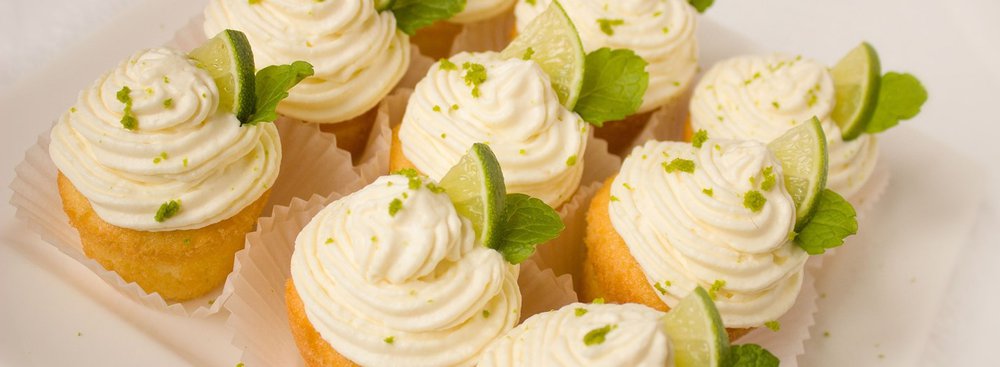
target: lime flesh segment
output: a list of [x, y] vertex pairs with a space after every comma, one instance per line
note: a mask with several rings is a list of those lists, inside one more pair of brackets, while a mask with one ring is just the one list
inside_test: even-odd
[[215, 81], [219, 91], [219, 109], [232, 111], [241, 122], [247, 120], [253, 113], [256, 105], [255, 82], [255, 69], [251, 45], [243, 32], [228, 29], [221, 32], [196, 49], [190, 52], [189, 56], [198, 62], [198, 66], [207, 71]]
[[508, 59], [523, 58], [530, 55], [530, 59], [536, 62], [549, 77], [551, 83], [559, 98], [562, 105], [571, 110], [574, 108], [582, 89], [586, 54], [574, 24], [558, 1], [553, 0], [550, 6], [538, 16], [501, 52], [501, 56]]
[[675, 367], [714, 367], [721, 366], [729, 354], [729, 340], [720, 315], [708, 293], [702, 287], [698, 287], [684, 298], [663, 317], [662, 321], [671, 341], [675, 355]]
[[801, 230], [812, 216], [818, 203], [821, 191], [825, 188], [828, 170], [828, 155], [826, 137], [819, 120], [814, 117], [807, 122], [797, 125], [769, 144], [769, 148], [781, 163], [785, 186], [796, 206], [796, 231]]
[[831, 115], [840, 128], [843, 140], [848, 141], [859, 137], [872, 117], [877, 103], [881, 79], [880, 60], [875, 50], [868, 42], [863, 42], [842, 58], [831, 70], [835, 87], [836, 105]]
[[483, 245], [489, 248], [498, 248], [500, 239], [499, 230], [503, 217], [506, 191], [500, 165], [491, 149], [486, 144], [476, 143], [470, 149], [453, 168], [448, 171], [439, 183], [446, 191], [459, 214], [471, 221], [478, 237]]

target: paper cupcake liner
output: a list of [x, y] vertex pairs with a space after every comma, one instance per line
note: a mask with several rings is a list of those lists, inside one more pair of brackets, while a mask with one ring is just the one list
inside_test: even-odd
[[[116, 273], [107, 269], [84, 255], [78, 233], [69, 223], [68, 218], [64, 212], [56, 183], [57, 169], [48, 154], [50, 132], [46, 131], [26, 153], [24, 161], [17, 166], [15, 179], [10, 186], [13, 192], [11, 203], [17, 210], [17, 216], [46, 241], [84, 265], [124, 295], [151, 308], [178, 315], [197, 317], [208, 316], [220, 310], [221, 304], [231, 293], [230, 287], [224, 286], [196, 299], [178, 303], [166, 301], [156, 293], [149, 294], [136, 284], [127, 282]], [[296, 197], [308, 197], [313, 194], [355, 190], [367, 184], [360, 176], [360, 167], [352, 167], [350, 154], [336, 148], [333, 137], [317, 134], [314, 126], [278, 121], [277, 125], [283, 146], [283, 157], [279, 175], [271, 190], [271, 195], [263, 213], [268, 213], [276, 204], [284, 204]], [[373, 162], [366, 162], [370, 166], [378, 166]], [[231, 273], [225, 284], [231, 281]]]
[[[226, 324], [234, 333], [233, 345], [243, 350], [242, 361], [248, 365], [271, 366], [294, 366], [303, 364], [289, 327], [284, 297], [284, 283], [290, 276], [290, 263], [297, 235], [321, 209], [344, 195], [336, 193], [328, 197], [313, 196], [309, 200], [295, 199], [287, 206], [276, 206], [272, 216], [260, 219], [256, 231], [247, 236], [247, 248], [236, 255], [236, 266], [230, 282], [234, 293], [223, 306], [231, 312]], [[537, 313], [559, 308], [578, 300], [568, 276], [557, 277], [551, 270], [545, 269], [530, 259], [522, 264], [518, 282], [522, 292], [522, 319]]]
[[635, 142], [636, 145], [641, 145], [647, 141], [651, 140], [662, 141], [683, 141], [685, 125], [689, 114], [689, 102], [692, 93], [690, 89], [688, 91], [676, 97], [662, 107], [654, 111], [644, 130], [639, 135]]
[[822, 263], [822, 256], [810, 258], [806, 266], [801, 290], [795, 303], [790, 310], [777, 320], [780, 324], [780, 329], [776, 331], [763, 327], [757, 329], [736, 341], [735, 344], [757, 344], [767, 349], [780, 360], [783, 367], [794, 367], [798, 366], [797, 358], [804, 353], [804, 342], [810, 338], [810, 328], [815, 322], [814, 316], [818, 309], [817, 304], [818, 293], [815, 287], [815, 275]]
[[885, 158], [880, 156], [877, 162], [872, 174], [863, 186], [853, 195], [848, 199], [854, 207], [857, 212], [859, 221], [865, 218], [873, 209], [875, 205], [881, 198], [889, 186], [891, 175]]
[[465, 24], [462, 31], [456, 36], [451, 49], [453, 54], [464, 52], [502, 51], [510, 42], [515, 28], [516, 20], [513, 11], [513, 7], [511, 9], [498, 16], [483, 21]]

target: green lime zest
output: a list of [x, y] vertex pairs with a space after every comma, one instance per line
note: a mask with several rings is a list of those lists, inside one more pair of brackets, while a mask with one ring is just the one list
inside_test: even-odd
[[714, 0], [688, 0], [688, 3], [696, 9], [699, 13], [703, 13], [714, 4]]
[[179, 212], [181, 208], [181, 204], [179, 200], [171, 200], [164, 203], [159, 207], [153, 219], [157, 222], [163, 222], [168, 219], [174, 216]]
[[607, 334], [618, 327], [616, 324], [609, 324], [602, 327], [594, 329], [590, 331], [584, 336], [583, 341], [585, 345], [590, 346], [602, 344], [606, 339]]
[[116, 94], [117, 100], [125, 105], [123, 111], [123, 115], [120, 122], [125, 129], [130, 130], [136, 130], [138, 127], [138, 122], [136, 117], [132, 111], [133, 101], [130, 95], [131, 89], [127, 86], [123, 86]]

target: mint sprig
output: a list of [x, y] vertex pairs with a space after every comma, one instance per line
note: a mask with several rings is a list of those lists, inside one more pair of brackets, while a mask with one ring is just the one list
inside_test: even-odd
[[431, 25], [437, 21], [449, 19], [464, 10], [466, 4], [466, 0], [396, 0], [389, 6], [387, 10], [392, 11], [396, 19], [397, 28], [401, 31], [412, 36], [421, 28]]
[[513, 264], [519, 264], [531, 256], [534, 252], [537, 245], [547, 242], [555, 238], [564, 230], [565, 226], [556, 211], [540, 200], [523, 194], [508, 194], [505, 201], [503, 222], [500, 232], [501, 239], [496, 250], [501, 253], [506, 260]]
[[730, 348], [730, 357], [726, 367], [776, 367], [780, 365], [780, 360], [767, 350], [760, 346], [755, 344], [742, 344], [740, 345], [732, 345]]
[[713, 5], [714, 0], [688, 0], [689, 4], [695, 8], [699, 13], [704, 13], [707, 9]]
[[811, 255], [823, 254], [828, 249], [837, 247], [843, 244], [845, 238], [858, 232], [858, 224], [856, 218], [857, 214], [852, 205], [840, 195], [829, 189], [824, 189], [820, 194], [815, 213], [795, 238], [795, 243]]
[[911, 119], [917, 115], [928, 98], [928, 93], [920, 81], [913, 75], [908, 73], [888, 72], [881, 79], [877, 103], [871, 119], [866, 126], [866, 133], [879, 133], [897, 125], [899, 121]]
[[648, 86], [649, 76], [645, 69], [648, 63], [631, 50], [602, 48], [586, 55], [584, 77], [579, 99], [574, 109], [584, 120], [598, 127], [603, 126], [603, 122], [621, 120], [637, 111], [643, 102], [643, 98]]
[[296, 61], [291, 64], [283, 65], [274, 65], [266, 67], [256, 73], [255, 80], [256, 103], [253, 114], [245, 121], [241, 121], [241, 125], [255, 125], [261, 122], [274, 122], [278, 117], [276, 109], [280, 101], [289, 96], [288, 91], [304, 79], [314, 74], [313, 66], [306, 61]]

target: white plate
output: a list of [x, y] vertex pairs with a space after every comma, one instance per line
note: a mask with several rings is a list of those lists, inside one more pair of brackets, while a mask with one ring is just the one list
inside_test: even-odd
[[[704, 63], [740, 53], [779, 51], [800, 53], [831, 64], [861, 39], [868, 39], [879, 49], [885, 68], [915, 72], [925, 82], [932, 96], [918, 120], [885, 134], [883, 150], [893, 175], [890, 190], [856, 238], [827, 262], [818, 286], [827, 296], [821, 301], [813, 340], [807, 343], [805, 365], [860, 365], [915, 366], [922, 360], [954, 266], [968, 239], [986, 183], [980, 168], [952, 150], [988, 161], [991, 172], [998, 173], [1000, 124], [994, 111], [1000, 97], [1000, 26], [993, 21], [1000, 12], [1000, 3], [991, 0], [937, 1], [878, 0], [808, 1], [798, 0], [721, 0], [706, 14], [700, 34]], [[161, 315], [129, 302], [97, 278], [20, 227], [8, 205], [0, 207], [0, 365], [133, 365], [156, 366], [198, 365], [235, 366], [241, 351], [230, 345], [231, 334], [223, 327], [224, 315], [201, 321]], [[151, 0], [126, 9], [109, 24], [0, 97], [4, 133], [0, 134], [0, 172], [6, 184], [23, 152], [78, 93], [104, 71], [137, 49], [160, 45], [203, 7], [204, 1]], [[995, 268], [985, 277], [999, 278], [1000, 271]], [[968, 338], [987, 340], [987, 335], [964, 335]]]

